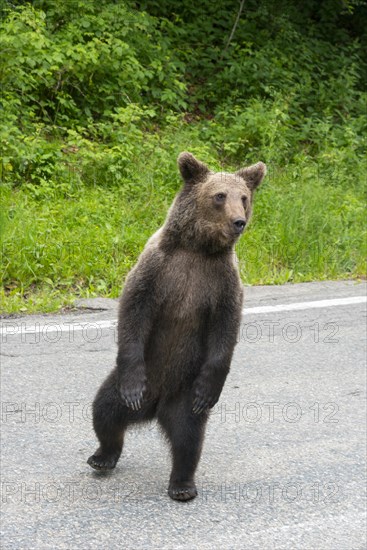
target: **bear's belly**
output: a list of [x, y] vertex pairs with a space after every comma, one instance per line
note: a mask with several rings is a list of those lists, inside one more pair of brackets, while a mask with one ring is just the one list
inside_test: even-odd
[[148, 382], [150, 389], [159, 394], [164, 393], [174, 393], [175, 391], [189, 388], [198, 374], [201, 366], [205, 360], [207, 349], [208, 314], [204, 311], [193, 310], [190, 315], [184, 315], [177, 309], [175, 314], [168, 310], [159, 314], [145, 349], [145, 360]]

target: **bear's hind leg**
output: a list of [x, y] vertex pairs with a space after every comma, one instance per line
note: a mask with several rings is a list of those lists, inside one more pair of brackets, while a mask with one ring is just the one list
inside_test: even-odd
[[115, 382], [115, 374], [113, 371], [102, 385], [97, 394], [93, 403], [93, 426], [100, 443], [100, 447], [95, 452], [87, 461], [90, 466], [97, 470], [110, 470], [114, 468], [121, 454], [122, 450], [124, 435], [127, 425], [127, 412], [118, 393]]
[[108, 418], [107, 415], [103, 414], [98, 417], [98, 413], [94, 415], [94, 428], [100, 443], [99, 447], [92, 456], [90, 456], [87, 462], [93, 468], [97, 470], [111, 470], [116, 466], [122, 451], [124, 434], [126, 427], [121, 423], [117, 424], [112, 418]]
[[115, 467], [122, 451], [124, 436], [126, 429], [130, 424], [142, 422], [150, 420], [155, 416], [157, 401], [153, 399], [146, 400], [143, 404], [141, 409], [137, 411], [130, 409], [123, 402], [118, 387], [116, 369], [107, 378], [98, 391], [93, 404], [93, 426], [100, 443], [100, 447], [95, 452], [87, 461], [90, 466], [97, 470], [110, 470]]
[[160, 403], [157, 412], [158, 420], [171, 444], [173, 462], [168, 491], [169, 496], [175, 500], [185, 501], [197, 497], [197, 491], [194, 479], [196, 469], [200, 458], [206, 423], [208, 416], [207, 411], [198, 416], [192, 413], [192, 395], [188, 393], [180, 397], [175, 396], [175, 398], [168, 402], [167, 401]]

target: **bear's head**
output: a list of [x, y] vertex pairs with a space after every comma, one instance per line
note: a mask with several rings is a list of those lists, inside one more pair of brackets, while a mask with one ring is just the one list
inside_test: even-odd
[[165, 227], [167, 236], [170, 240], [187, 248], [215, 253], [232, 247], [243, 232], [250, 219], [252, 211], [253, 193], [263, 179], [266, 173], [266, 165], [261, 162], [239, 170], [235, 173], [213, 172], [203, 163], [187, 152], [182, 152], [178, 158], [178, 164], [184, 184], [182, 189], [176, 198], [170, 210]]

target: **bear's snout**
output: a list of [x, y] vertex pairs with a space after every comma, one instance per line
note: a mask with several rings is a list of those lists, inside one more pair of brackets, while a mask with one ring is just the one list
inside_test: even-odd
[[246, 220], [243, 218], [237, 218], [233, 223], [235, 231], [237, 234], [241, 234], [244, 230], [246, 225]]

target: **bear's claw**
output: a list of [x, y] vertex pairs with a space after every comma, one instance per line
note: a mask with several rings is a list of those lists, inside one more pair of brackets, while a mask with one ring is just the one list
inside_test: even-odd
[[141, 384], [133, 390], [130, 390], [126, 388], [121, 387], [120, 392], [121, 392], [121, 396], [126, 406], [131, 409], [135, 411], [139, 411], [142, 407], [143, 397], [146, 390], [145, 382]]
[[192, 411], [195, 414], [200, 414], [206, 410], [207, 409], [213, 407], [216, 401], [216, 399], [211, 397], [207, 398], [201, 397], [197, 397], [194, 399]]

